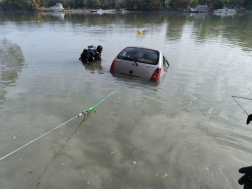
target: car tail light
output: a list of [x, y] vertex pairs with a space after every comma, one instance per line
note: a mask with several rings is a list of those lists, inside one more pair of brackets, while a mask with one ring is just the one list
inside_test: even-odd
[[151, 78], [151, 80], [159, 80], [161, 72], [161, 68], [157, 68], [154, 72]]
[[114, 60], [111, 65], [110, 71], [113, 72], [114, 70], [115, 60]]

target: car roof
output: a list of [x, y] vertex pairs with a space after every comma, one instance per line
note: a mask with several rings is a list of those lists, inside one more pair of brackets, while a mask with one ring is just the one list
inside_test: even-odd
[[123, 49], [129, 48], [133, 48], [146, 49], [150, 50], [159, 51], [159, 53], [163, 54], [162, 51], [161, 51], [158, 49], [154, 49], [145, 47], [133, 46], [128, 46]]

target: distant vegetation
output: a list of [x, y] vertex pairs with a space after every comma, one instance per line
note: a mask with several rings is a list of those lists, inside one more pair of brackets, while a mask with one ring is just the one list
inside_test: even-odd
[[129, 10], [178, 10], [184, 9], [188, 7], [195, 7], [201, 4], [203, 5], [207, 4], [209, 7], [214, 9], [221, 8], [224, 6], [231, 8], [238, 8], [242, 10], [252, 9], [252, 0], [0, 0], [0, 9], [6, 10], [10, 9], [15, 10], [35, 10], [43, 8], [47, 8], [53, 6], [57, 3], [62, 3], [64, 8], [100, 8], [104, 9], [115, 8], [119, 9], [120, 8], [125, 8]]

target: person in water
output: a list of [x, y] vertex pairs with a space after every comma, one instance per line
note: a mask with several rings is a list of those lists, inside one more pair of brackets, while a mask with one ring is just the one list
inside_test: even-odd
[[101, 54], [103, 51], [103, 47], [100, 45], [99, 44], [95, 50], [95, 47], [91, 45], [92, 46], [88, 46], [88, 49], [84, 49], [81, 55], [80, 59], [84, 62], [88, 64], [93, 61], [100, 60], [101, 60]]
[[251, 166], [249, 167], [244, 167], [240, 169], [239, 168], [239, 172], [244, 174], [238, 181], [238, 182], [240, 185], [244, 185], [244, 189], [252, 189], [252, 168]]
[[[250, 167], [244, 167], [240, 169], [239, 168], [239, 173], [243, 173], [244, 174], [238, 181], [239, 184], [244, 186], [244, 189], [252, 189], [252, 166], [248, 166]], [[250, 122], [251, 120], [252, 122], [252, 114], [248, 115], [248, 116], [246, 124], [247, 122], [247, 126]]]

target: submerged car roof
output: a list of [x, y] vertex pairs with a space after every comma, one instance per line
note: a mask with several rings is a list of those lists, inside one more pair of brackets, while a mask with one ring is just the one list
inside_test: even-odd
[[130, 48], [134, 48], [145, 49], [157, 51], [161, 52], [161, 50], [157, 49], [148, 48], [146, 47], [132, 46], [128, 46], [123, 49]]

